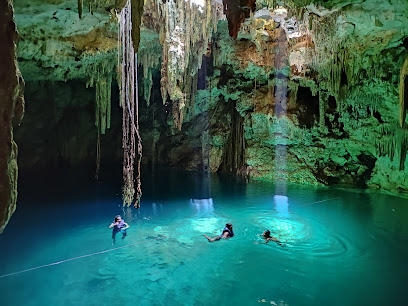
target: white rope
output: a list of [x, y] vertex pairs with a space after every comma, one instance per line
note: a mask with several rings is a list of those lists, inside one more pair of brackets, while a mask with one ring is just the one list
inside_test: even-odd
[[[146, 241], [144, 241], [127, 245], [111, 249], [90, 254], [80, 256], [60, 261], [49, 264], [39, 266], [20, 271], [2, 275], [0, 275], [0, 279], [6, 277], [23, 273], [34, 270], [50, 266], [52, 266], [71, 261], [100, 254], [107, 253], [116, 250], [128, 247], [147, 242], [152, 241], [150, 240]], [[165, 237], [161, 237], [153, 239], [151, 240], [157, 240], [167, 238], [167, 236]]]
[[[46, 267], [52, 266], [71, 261], [79, 259], [96, 255], [110, 252], [116, 250], [128, 247], [147, 242], [152, 240], [147, 240], [149, 241], [144, 241], [128, 245], [102, 251], [90, 254], [80, 256], [60, 261], [49, 264], [44, 265], [20, 271], [2, 275], [0, 275], [0, 278], [4, 278], [10, 276], [19, 274], [38, 269]], [[335, 197], [337, 198], [332, 198], [324, 200], [314, 202], [302, 205], [300, 206], [306, 206], [324, 202], [333, 200], [341, 198], [339, 197]], [[168, 238], [166, 235], [165, 237], [161, 237], [153, 239], [154, 240], [158, 240], [166, 238]]]
[[302, 205], [299, 206], [306, 206], [319, 203], [333, 200], [341, 198], [339, 197], [335, 197], [337, 198], [332, 198], [324, 200], [314, 202]]

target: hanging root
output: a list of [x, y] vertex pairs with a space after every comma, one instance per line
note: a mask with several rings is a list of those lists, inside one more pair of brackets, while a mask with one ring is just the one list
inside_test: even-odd
[[95, 179], [97, 180], [99, 179], [100, 163], [100, 131], [98, 128], [97, 133], [97, 140], [96, 157], [96, 164]]
[[403, 128], [405, 123], [406, 114], [408, 106], [408, 96], [405, 92], [405, 91], [408, 87], [408, 83], [407, 79], [408, 73], [408, 58], [407, 58], [404, 63], [401, 69], [400, 74], [399, 94], [400, 106], [400, 127]]
[[121, 97], [120, 97], [123, 114], [122, 121], [122, 146], [124, 151], [123, 170], [123, 186], [122, 191], [123, 205], [130, 206], [135, 197], [134, 176], [134, 162], [136, 155], [136, 140], [137, 142], [137, 156], [138, 154], [137, 167], [138, 173], [136, 179], [136, 199], [134, 205], [136, 208], [140, 207], [141, 188], [140, 173], [140, 165], [142, 154], [142, 150], [141, 139], [139, 134], [138, 115], [138, 93], [137, 70], [137, 57], [132, 40], [132, 31], [131, 12], [132, 8], [130, 0], [128, 0], [125, 6], [120, 13], [119, 35], [118, 36], [119, 41], [118, 44], [120, 47], [118, 51], [119, 57], [119, 61], [121, 64], [120, 89]]

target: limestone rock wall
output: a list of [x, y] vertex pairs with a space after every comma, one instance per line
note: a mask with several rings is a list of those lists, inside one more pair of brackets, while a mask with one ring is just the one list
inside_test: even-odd
[[[139, 76], [141, 95], [146, 100], [140, 111], [140, 125], [144, 148], [142, 162], [148, 165], [165, 165], [192, 170], [198, 169], [239, 174], [261, 179], [278, 179], [311, 184], [352, 186], [378, 188], [394, 191], [408, 191], [407, 141], [406, 123], [400, 123], [400, 106], [398, 95], [401, 68], [407, 57], [408, 39], [407, 1], [402, 0], [324, 1], [325, 6], [313, 5], [314, 1], [282, 1], [283, 7], [277, 7], [277, 0], [243, 0], [239, 2], [214, 0], [218, 7], [222, 3], [227, 13], [227, 20], [221, 20], [216, 26], [209, 23], [216, 32], [196, 41], [184, 36], [193, 33], [192, 28], [184, 29], [182, 44], [165, 29], [162, 17], [171, 16], [176, 30], [177, 19], [187, 17], [174, 11], [161, 15], [156, 1], [146, 1], [138, 60], [144, 65]], [[60, 81], [80, 80], [84, 84], [96, 64], [116, 60], [116, 34], [114, 3], [92, 13], [84, 10], [82, 20], [77, 15], [77, 1], [17, 0], [17, 21], [22, 34], [19, 46], [19, 57], [24, 77], [31, 81], [45, 80]], [[54, 90], [49, 82], [44, 90], [32, 90], [35, 104], [44, 102], [48, 94], [59, 96], [60, 90], [73, 100], [61, 103], [53, 97], [48, 108], [54, 105], [62, 115], [73, 107], [78, 112], [87, 112], [79, 122], [88, 122], [80, 127], [86, 136], [92, 133], [92, 95], [86, 91], [80, 94], [78, 82], [65, 86], [58, 82]], [[180, 103], [163, 99], [163, 82], [168, 72], [182, 63], [195, 68], [182, 77], [188, 88], [189, 103], [182, 107], [182, 130], [175, 128], [174, 110]], [[93, 136], [75, 137], [70, 142], [78, 156], [64, 156], [63, 160], [91, 160]], [[54, 153], [48, 151], [43, 141], [35, 156], [22, 161], [28, 167], [43, 161], [39, 156], [48, 156], [43, 162], [56, 163]], [[190, 43], [195, 56], [174, 57], [173, 61], [168, 61], [168, 53], [188, 47]], [[192, 10], [200, 8], [179, 1], [177, 7], [189, 6], [189, 16], [200, 16]], [[38, 124], [43, 131], [42, 116], [32, 115], [29, 124]], [[162, 48], [173, 37], [177, 43], [168, 45], [168, 52]], [[172, 5], [160, 3], [160, 7], [171, 10]], [[44, 107], [34, 106], [35, 112], [41, 112]], [[182, 85], [181, 80], [173, 82], [177, 87]], [[115, 135], [120, 141], [120, 131]]]
[[11, 216], [16, 209], [17, 193], [17, 179], [18, 175], [17, 158], [17, 146], [13, 138], [13, 123], [18, 124], [22, 118], [24, 110], [24, 100], [23, 96], [24, 82], [18, 68], [16, 58], [16, 40], [17, 36], [13, 7], [11, 1], [0, 1], [0, 39], [1, 43], [0, 52], [0, 57], [2, 60], [2, 65], [0, 71], [0, 169], [0, 233], [2, 233]]
[[[407, 22], [406, 3], [384, 3], [376, 1], [366, 1], [361, 4], [336, 6], [332, 10], [309, 6], [300, 10], [263, 8], [242, 24], [236, 40], [230, 38], [227, 22], [221, 21], [213, 38], [211, 57], [213, 66], [210, 73], [206, 73], [205, 89], [199, 90], [195, 99], [196, 103], [185, 120], [186, 125], [181, 132], [165, 136], [176, 141], [167, 141], [171, 164], [188, 168], [200, 168], [208, 157], [207, 167], [213, 171], [221, 171], [227, 158], [231, 153], [230, 140], [239, 130], [233, 119], [232, 105], [242, 118], [244, 127], [244, 164], [238, 172], [254, 178], [275, 180], [279, 179], [296, 182], [320, 185], [337, 185], [378, 188], [392, 191], [403, 192], [408, 190], [408, 173], [404, 147], [407, 131], [399, 126], [400, 109], [398, 95], [400, 70], [407, 55], [407, 28], [402, 25]], [[162, 141], [162, 136], [158, 136], [157, 144]], [[197, 128], [202, 123], [203, 131]]]
[[87, 79], [94, 65], [104, 61], [116, 61], [117, 35], [117, 23], [112, 20], [115, 16], [112, 3], [109, 10], [110, 1], [106, 1], [106, 7], [95, 8], [91, 13], [88, 8], [84, 8], [81, 20], [78, 13], [78, 1], [74, 0], [64, 1], [30, 0], [15, 0], [16, 17], [19, 33], [18, 55], [20, 68], [26, 81], [50, 80], [55, 81], [65, 81], [73, 79]]
[[[342, 6], [330, 10], [309, 6], [300, 10], [265, 9], [256, 13], [253, 19], [247, 20], [243, 25], [236, 41], [230, 40], [226, 27], [219, 25], [214, 50], [215, 72], [213, 82], [217, 84], [216, 98], [231, 103], [236, 103], [236, 109], [244, 119], [245, 157], [248, 176], [266, 179], [281, 179], [297, 182], [328, 185], [337, 184], [352, 186], [380, 188], [396, 191], [408, 191], [406, 152], [407, 128], [399, 128], [398, 77], [402, 64], [407, 56], [406, 38], [408, 33], [403, 24], [407, 22], [407, 3], [384, 3], [376, 1], [366, 1], [362, 4]], [[219, 135], [211, 131], [213, 147], [219, 142]], [[373, 12], [377, 12], [379, 17], [373, 18]], [[219, 161], [219, 154], [213, 158]], [[379, 12], [386, 12], [386, 17]]]

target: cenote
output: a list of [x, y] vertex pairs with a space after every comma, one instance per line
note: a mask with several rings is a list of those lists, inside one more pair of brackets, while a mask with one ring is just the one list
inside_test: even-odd
[[0, 2], [0, 295], [0, 305], [216, 305], [272, 305], [281, 306], [314, 305], [407, 305], [408, 245], [408, 0], [8, 0]]
[[[20, 182], [27, 191], [20, 194], [20, 206], [0, 239], [2, 245], [0, 275], [6, 274], [127, 245], [132, 246], [22, 273], [0, 278], [1, 297], [5, 305], [41, 305], [47, 303], [58, 305], [100, 305], [117, 304], [158, 305], [256, 305], [263, 302], [274, 305], [403, 305], [407, 297], [405, 281], [408, 264], [406, 260], [408, 253], [407, 201], [394, 196], [365, 191], [276, 184], [256, 181], [244, 183], [223, 180], [216, 176], [205, 176], [195, 173], [177, 172], [173, 170], [144, 175], [144, 205], [138, 210], [124, 208], [115, 181], [119, 181], [120, 175], [99, 183], [77, 182], [78, 172], [64, 172], [64, 180], [54, 177], [54, 183], [39, 179]], [[108, 225], [115, 214], [121, 214], [130, 227], [126, 238], [113, 245]], [[201, 234], [217, 236], [228, 221], [234, 225], [234, 238], [209, 243]], [[259, 236], [267, 228], [283, 243], [258, 244], [263, 241]]]

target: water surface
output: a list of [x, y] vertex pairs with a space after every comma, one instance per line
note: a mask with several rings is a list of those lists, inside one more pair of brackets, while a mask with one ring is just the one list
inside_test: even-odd
[[[114, 172], [98, 184], [76, 171], [38, 176], [21, 175], [18, 209], [0, 239], [0, 275], [127, 245], [132, 246], [11, 276], [0, 278], [1, 305], [42, 305], [46, 303], [57, 305], [119, 305], [124, 303], [132, 305], [256, 305], [260, 304], [279, 305], [406, 305], [407, 298], [406, 281], [408, 269], [408, 200], [399, 197], [373, 192], [266, 183], [254, 181], [247, 184], [222, 180], [216, 176], [206, 177], [199, 174], [167, 171], [143, 174], [143, 205], [139, 210], [122, 208], [120, 196], [120, 174]], [[115, 214], [121, 214], [130, 227], [128, 237], [122, 241], [119, 236], [116, 243], [112, 246], [111, 231], [108, 227]], [[201, 234], [218, 235], [227, 221], [233, 223], [236, 236], [231, 239], [209, 243]], [[260, 244], [260, 234], [267, 228], [283, 243]]]

